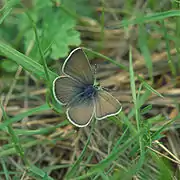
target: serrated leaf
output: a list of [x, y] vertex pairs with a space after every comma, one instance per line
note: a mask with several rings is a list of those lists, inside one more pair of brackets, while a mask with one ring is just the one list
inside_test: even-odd
[[[80, 39], [80, 33], [74, 29], [76, 23], [75, 19], [74, 19], [67, 14], [58, 7], [53, 7], [53, 3], [49, 0], [45, 0], [48, 2], [42, 5], [39, 0], [35, 0], [35, 4], [33, 9], [29, 10], [29, 13], [33, 20], [36, 25], [36, 26], [40, 40], [41, 46], [43, 51], [45, 51], [50, 44], [52, 44], [50, 48], [48, 54], [47, 52], [46, 57], [49, 56], [49, 58], [54, 59], [58, 59], [62, 57], [66, 57], [68, 55], [69, 51], [69, 46], [79, 46], [81, 42]], [[24, 29], [29, 29], [25, 32], [24, 37], [25, 41], [24, 46], [25, 44], [25, 49], [28, 49], [29, 45], [34, 43], [34, 45], [31, 51], [30, 56], [37, 61], [40, 59], [39, 51], [36, 42], [34, 32], [32, 28], [31, 29], [32, 25], [26, 14], [22, 14], [18, 16], [20, 22], [19, 29], [23, 30]]]

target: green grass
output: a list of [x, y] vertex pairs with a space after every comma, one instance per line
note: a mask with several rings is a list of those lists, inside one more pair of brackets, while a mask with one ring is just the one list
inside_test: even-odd
[[[21, 13], [26, 16], [28, 26], [16, 35], [20, 38], [19, 43], [11, 37], [0, 39], [0, 55], [5, 59], [15, 62], [18, 66], [22, 66], [23, 70], [17, 81], [14, 92], [19, 98], [10, 99], [6, 107], [2, 106], [9, 89], [2, 87], [0, 98], [2, 120], [0, 124], [0, 140], [1, 144], [0, 153], [0, 163], [2, 167], [0, 171], [0, 178], [9, 179], [13, 176], [17, 179], [21, 178], [25, 172], [25, 177], [48, 180], [58, 179], [60, 175], [64, 179], [104, 179], [127, 180], [136, 177], [140, 179], [171, 179], [174, 175], [178, 180], [180, 173], [176, 168], [177, 164], [167, 151], [162, 150], [160, 146], [154, 145], [157, 140], [173, 154], [178, 162], [178, 147], [179, 137], [174, 134], [179, 134], [179, 118], [178, 99], [176, 102], [172, 94], [167, 94], [169, 89], [162, 83], [160, 87], [157, 80], [160, 76], [164, 78], [168, 76], [172, 81], [171, 90], [179, 90], [177, 81], [180, 64], [177, 60], [179, 53], [175, 59], [171, 53], [172, 48], [179, 52], [179, 44], [178, 40], [180, 33], [179, 18], [180, 14], [179, 7], [174, 1], [171, 5], [175, 9], [169, 9], [166, 5], [166, 10], [156, 12], [155, 2], [148, 0], [146, 9], [150, 8], [152, 13], [133, 11], [136, 3], [132, 0], [125, 3], [125, 10], [117, 9], [109, 11], [110, 16], [106, 17], [106, 11], [112, 7], [109, 0], [101, 2], [102, 6], [101, 19], [88, 15], [90, 19], [99, 24], [99, 26], [92, 26], [81, 19], [84, 17], [78, 13], [87, 9], [82, 9], [75, 11], [69, 7], [60, 7], [53, 1], [46, 1], [53, 4], [54, 11], [63, 10], [62, 28], [59, 33], [63, 33], [63, 27], [71, 29], [75, 20], [78, 25], [77, 29], [81, 30], [82, 37], [81, 41], [85, 51], [97, 58], [107, 62], [113, 64], [117, 71], [110, 76], [115, 77], [121, 71], [115, 82], [119, 88], [123, 87], [124, 96], [132, 98], [126, 102], [122, 103], [123, 109], [118, 116], [109, 118], [105, 120], [92, 122], [90, 127], [78, 128], [71, 126], [64, 115], [62, 106], [56, 103], [52, 94], [52, 82], [58, 76], [56, 72], [59, 58], [54, 59], [51, 53], [61, 51], [66, 55], [68, 50], [64, 48], [57, 50], [54, 41], [45, 42], [45, 29], [40, 29], [37, 19], [38, 10], [27, 10], [26, 3]], [[126, 60], [118, 61], [111, 51], [106, 51], [106, 39], [109, 28], [118, 30], [130, 35], [132, 29], [138, 31], [136, 42], [128, 43], [127, 54], [123, 56]], [[12, 15], [21, 5], [17, 5], [19, 1], [9, 0], [0, 11], [0, 23], [3, 27], [0, 33], [5, 38], [6, 24], [12, 23], [15, 15], [20, 18], [19, 14]], [[31, 48], [31, 42], [21, 36], [23, 31], [27, 37], [32, 37], [26, 31], [27, 27], [32, 27], [35, 38], [32, 46], [37, 49], [31, 49], [32, 54], [25, 51], [25, 43]], [[79, 43], [76, 31], [72, 31], [68, 37], [67, 33], [63, 42], [67, 47]], [[137, 50], [144, 64], [142, 72], [135, 68], [133, 48]], [[161, 60], [158, 71], [151, 55], [156, 54], [160, 55], [164, 53], [168, 56]], [[15, 75], [7, 74], [4, 69], [0, 66], [3, 77], [9, 76], [12, 81]], [[20, 92], [25, 90], [24, 76], [29, 79], [28, 84], [29, 92]], [[32, 94], [31, 89], [39, 90], [44, 88], [44, 94]], [[120, 81], [121, 73], [126, 75], [128, 85]], [[157, 104], [156, 99], [166, 102], [170, 99], [173, 103], [167, 104]], [[115, 23], [110, 23], [110, 27], [106, 23], [109, 17], [115, 19]], [[10, 109], [14, 106], [19, 108], [16, 114]], [[153, 38], [153, 34], [161, 36], [158, 41]], [[84, 29], [88, 29], [93, 34], [87, 35]], [[114, 38], [119, 44], [122, 40], [118, 37]], [[164, 61], [166, 69], [162, 73], [160, 67], [164, 68]], [[169, 113], [176, 109], [178, 114]], [[164, 91], [158, 92], [162, 87], [166, 87]], [[150, 33], [146, 28], [150, 25]], [[8, 34], [13, 33], [9, 28]], [[88, 38], [89, 45], [85, 44]], [[28, 78], [25, 72], [29, 72]], [[154, 74], [157, 70], [158, 75]]]

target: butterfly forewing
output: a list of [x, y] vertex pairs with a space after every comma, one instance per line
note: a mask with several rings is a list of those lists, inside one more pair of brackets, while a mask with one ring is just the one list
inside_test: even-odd
[[115, 115], [119, 113], [121, 111], [122, 107], [119, 101], [115, 98], [109, 93], [103, 90], [98, 90], [95, 97], [95, 114], [97, 119], [100, 120], [110, 116]]
[[69, 77], [63, 76], [59, 76], [61, 77], [56, 78], [53, 83], [53, 90], [54, 96], [59, 103], [62, 104], [66, 105], [67, 104], [78, 94], [80, 93], [81, 89], [81, 83]]
[[95, 112], [95, 109], [93, 97], [89, 98], [88, 98], [84, 96], [77, 96], [74, 101], [70, 104], [68, 109], [67, 110], [67, 116], [70, 122], [79, 127], [84, 127], [88, 125], [91, 121], [94, 116]]
[[65, 62], [63, 66], [63, 72], [67, 75], [71, 76], [74, 80], [75, 79], [80, 82], [84, 84], [93, 84], [94, 82], [94, 76], [89, 62], [85, 54], [81, 48], [76, 48], [78, 49], [73, 50], [68, 57]]

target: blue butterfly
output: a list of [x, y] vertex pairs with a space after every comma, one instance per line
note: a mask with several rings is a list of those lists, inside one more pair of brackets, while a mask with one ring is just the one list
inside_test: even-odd
[[62, 68], [63, 75], [56, 78], [53, 82], [53, 93], [56, 100], [59, 103], [66, 106], [67, 108], [66, 112], [68, 120], [73, 124], [78, 127], [84, 127], [88, 125], [91, 121], [94, 116], [98, 120], [100, 120], [110, 116], [117, 115], [121, 111], [122, 107], [119, 101], [97, 84], [91, 67], [88, 59], [82, 48], [75, 48], [70, 54], [65, 61]]

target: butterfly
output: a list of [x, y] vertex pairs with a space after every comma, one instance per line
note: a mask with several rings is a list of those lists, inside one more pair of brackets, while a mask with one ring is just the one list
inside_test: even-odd
[[104, 119], [110, 116], [116, 115], [120, 112], [122, 108], [121, 103], [108, 92], [103, 89], [96, 81], [95, 76], [92, 70], [92, 68], [87, 57], [82, 48], [79, 47], [73, 50], [67, 58], [63, 64], [62, 69], [63, 75], [56, 78], [53, 82], [53, 94], [57, 102], [62, 105], [66, 106], [66, 114], [69, 121], [73, 124], [78, 127], [84, 127], [88, 125], [94, 117], [98, 120]]

